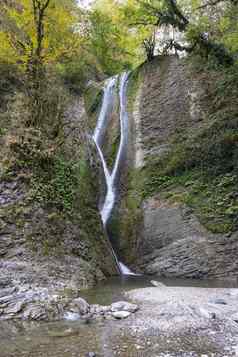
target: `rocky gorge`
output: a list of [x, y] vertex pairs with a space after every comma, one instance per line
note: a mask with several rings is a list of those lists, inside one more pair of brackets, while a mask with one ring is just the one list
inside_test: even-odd
[[[214, 130], [228, 131], [232, 138], [236, 129], [233, 111], [229, 114], [234, 123], [229, 126], [220, 119], [220, 104], [212, 91], [212, 78], [193, 68], [187, 61], [176, 56], [158, 56], [151, 62], [147, 62], [128, 74], [126, 93], [126, 109], [128, 116], [128, 141], [117, 179], [116, 198], [105, 230], [100, 218], [100, 212], [107, 190], [104, 170], [92, 138], [100, 112], [105, 91], [104, 83], [90, 82], [82, 98], [74, 98], [64, 117], [64, 142], [56, 145], [49, 142], [46, 147], [38, 131], [24, 135], [14, 125], [0, 140], [5, 149], [1, 152], [0, 213], [0, 319], [7, 332], [3, 340], [11, 336], [17, 346], [7, 346], [0, 356], [91, 356], [157, 356], [231, 356], [237, 354], [237, 304], [238, 248], [237, 237], [237, 159], [233, 152], [222, 152], [221, 147], [225, 150], [227, 137], [214, 136]], [[136, 274], [153, 275], [158, 282], [141, 284], [140, 289], [126, 289], [110, 303], [91, 303], [82, 298], [86, 290], [113, 276], [118, 275], [117, 259], [123, 262]], [[120, 146], [120, 99], [115, 95], [105, 132], [102, 149], [109, 171], [113, 169]], [[224, 288], [205, 287], [191, 287], [166, 286], [159, 281], [164, 278], [221, 279]], [[25, 165], [24, 158], [28, 155], [30, 146], [35, 148], [34, 160], [40, 163], [40, 168]], [[17, 350], [33, 327], [29, 348]], [[24, 326], [23, 340], [17, 340], [17, 334], [22, 332], [15, 324], [23, 321]], [[53, 323], [51, 332], [45, 330], [42, 321]], [[34, 331], [43, 331], [42, 340], [37, 341]], [[83, 342], [89, 335], [92, 339], [90, 346]], [[234, 288], [226, 288], [225, 283], [231, 280]], [[55, 339], [61, 340], [54, 351]], [[211, 109], [217, 115], [211, 118]], [[115, 93], [120, 92], [117, 83]], [[54, 184], [58, 189], [52, 192]], [[211, 161], [204, 165], [206, 158]], [[209, 157], [211, 149], [214, 156]]]
[[[235, 189], [236, 175], [235, 171], [216, 174], [218, 190], [211, 192], [211, 174], [205, 172], [213, 169], [216, 157], [210, 167], [205, 167], [206, 150], [213, 150], [212, 144], [208, 149], [207, 142], [203, 143], [203, 136], [211, 135], [210, 141], [214, 140], [214, 150], [216, 150], [216, 126], [222, 125], [219, 111], [215, 116], [214, 94], [210, 79], [197, 72], [183, 60], [175, 56], [154, 58], [154, 62], [144, 65], [131, 78], [129, 86], [130, 147], [128, 151], [127, 171], [122, 184], [121, 200], [118, 204], [112, 225], [113, 234], [118, 237], [120, 255], [130, 264], [143, 273], [168, 277], [195, 278], [236, 278], [238, 270], [237, 261], [237, 235], [236, 222], [233, 227], [226, 223], [230, 219], [237, 222], [237, 215], [228, 207], [237, 202]], [[230, 152], [227, 162], [234, 157]], [[220, 171], [219, 163], [214, 169]], [[211, 109], [215, 118], [211, 118]], [[224, 122], [224, 131], [227, 130]]]
[[[179, 356], [184, 357], [192, 356], [197, 357], [205, 356], [212, 357], [236, 356], [238, 343], [237, 336], [237, 289], [177, 287], [167, 287], [160, 283], [159, 286], [131, 290], [126, 293], [126, 298], [135, 303], [117, 302], [109, 306], [89, 305], [81, 299], [75, 299], [68, 308], [72, 318], [81, 311], [81, 318], [74, 321], [61, 320], [63, 321], [39, 324], [35, 322], [30, 324], [26, 322], [22, 325], [16, 319], [14, 322], [2, 321], [1, 325], [5, 328], [1, 331], [1, 356], [25, 356], [63, 356], [98, 357], [121, 356], [125, 357], [144, 356], [160, 357], [171, 356], [175, 357]], [[11, 337], [11, 343], [6, 342]], [[91, 321], [88, 317], [91, 312]]]

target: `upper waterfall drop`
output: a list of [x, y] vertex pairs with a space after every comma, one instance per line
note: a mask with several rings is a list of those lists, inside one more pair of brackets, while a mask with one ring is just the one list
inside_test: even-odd
[[93, 138], [97, 147], [98, 152], [102, 163], [105, 177], [107, 189], [106, 196], [102, 207], [100, 211], [101, 216], [104, 227], [106, 227], [106, 225], [113, 207], [115, 199], [115, 194], [113, 188], [112, 176], [109, 171], [103, 154], [101, 146], [102, 146], [106, 131], [109, 117], [112, 113], [113, 109], [115, 94], [115, 89], [118, 77], [119, 76], [115, 76], [106, 81], [106, 84], [104, 88], [104, 92], [102, 105], [98, 120], [97, 125], [94, 132]]
[[104, 92], [102, 105], [98, 119], [96, 127], [94, 131], [93, 138], [96, 144], [100, 147], [102, 146], [106, 131], [109, 117], [112, 112], [114, 103], [115, 92], [115, 88], [118, 78], [118, 76], [113, 76], [115, 77], [110, 78], [106, 81], [105, 86], [103, 90]]
[[[123, 164], [126, 160], [128, 139], [128, 117], [126, 109], [126, 91], [129, 72], [125, 72], [120, 77], [119, 97], [120, 101], [120, 142], [114, 165], [111, 173], [109, 172], [102, 149], [102, 145], [104, 140], [110, 116], [112, 114], [114, 107], [114, 103], [116, 91], [116, 85], [119, 77], [117, 76], [113, 77], [106, 81], [101, 109], [93, 137], [95, 143], [102, 163], [105, 177], [107, 190], [103, 205], [100, 210], [102, 221], [105, 228], [110, 217], [116, 201], [116, 196], [118, 193], [118, 186], [121, 172], [123, 168]], [[122, 263], [118, 261], [114, 251], [113, 252], [120, 270], [123, 275], [136, 275]]]

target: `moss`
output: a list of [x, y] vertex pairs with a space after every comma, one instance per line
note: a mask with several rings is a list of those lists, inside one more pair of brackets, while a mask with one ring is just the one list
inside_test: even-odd
[[142, 68], [141, 66], [130, 73], [127, 91], [127, 108], [128, 112], [132, 113], [133, 112], [133, 108], [136, 96], [143, 79], [143, 66]]
[[113, 246], [117, 253], [123, 260], [130, 264], [132, 264], [135, 258], [136, 252], [135, 253], [137, 239], [140, 231], [142, 219], [141, 203], [142, 201], [142, 189], [144, 181], [143, 175], [142, 175], [140, 170], [133, 169], [129, 169], [126, 185], [127, 189], [122, 196], [119, 204], [110, 221], [109, 228], [109, 235]]
[[111, 149], [110, 147], [110, 152], [106, 154], [106, 158], [108, 167], [109, 169], [113, 169], [113, 166], [115, 162], [119, 147], [120, 143], [120, 134], [117, 134], [115, 138], [112, 138]]
[[[85, 262], [98, 272], [99, 277], [102, 270], [108, 275], [112, 274], [114, 270], [114, 262], [111, 256], [107, 253], [105, 239], [97, 207], [98, 193], [98, 168], [96, 162], [94, 148], [89, 146], [89, 140], [86, 144], [74, 133], [85, 131], [86, 123], [74, 121], [76, 114], [71, 109], [74, 98], [70, 97], [68, 103], [55, 102], [47, 91], [45, 95], [52, 99], [47, 101], [47, 109], [44, 113], [44, 123], [38, 127], [26, 126], [31, 110], [29, 101], [24, 97], [24, 93], [19, 94], [17, 103], [12, 99], [7, 111], [1, 107], [0, 114], [1, 127], [0, 132], [0, 143], [4, 149], [0, 154], [0, 179], [5, 190], [5, 183], [15, 183], [11, 185], [6, 185], [9, 197], [14, 203], [0, 208], [0, 228], [10, 229], [13, 238], [26, 250], [26, 256], [30, 256], [29, 248], [32, 252], [32, 256], [42, 257], [42, 255], [57, 256], [66, 255], [74, 257], [80, 257], [80, 264]], [[100, 102], [101, 89], [98, 87], [98, 94], [95, 93], [96, 101], [91, 108], [95, 115]], [[50, 91], [55, 93], [58, 84], [54, 83]], [[61, 88], [63, 95], [65, 88]], [[60, 112], [56, 111], [59, 106]], [[94, 275], [91, 271], [89, 276]]]
[[59, 216], [58, 212], [52, 212], [48, 214], [47, 217], [49, 221], [53, 221], [58, 219], [59, 217]]
[[[132, 264], [136, 255], [136, 245], [142, 220], [142, 214], [141, 207], [144, 179], [143, 172], [139, 169], [134, 169], [129, 162], [129, 166], [124, 170], [123, 187], [121, 194], [121, 199], [116, 211], [113, 216], [110, 222], [109, 234], [112, 240], [113, 245], [116, 249], [117, 252], [127, 264]], [[127, 108], [129, 115], [132, 115], [135, 99], [143, 78], [143, 66], [131, 72], [129, 79], [127, 91]]]
[[98, 87], [91, 87], [87, 89], [84, 94], [85, 98], [85, 103], [87, 112], [92, 113], [94, 113], [98, 108], [100, 106], [103, 94], [102, 88]]
[[147, 161], [144, 169], [145, 183], [143, 189], [143, 198], [149, 197], [159, 192], [173, 201], [181, 202], [190, 206], [201, 222], [211, 231], [217, 233], [226, 233], [238, 229], [237, 209], [238, 205], [237, 190], [238, 176], [238, 104], [236, 99], [238, 94], [238, 86], [237, 65], [228, 70], [210, 71], [206, 68], [204, 72], [200, 67], [198, 71], [200, 76], [204, 76], [207, 87], [208, 106], [206, 117], [200, 128], [193, 132], [186, 131], [171, 138], [170, 145], [170, 151], [162, 157], [153, 156]]
[[135, 257], [135, 250], [136, 244], [141, 226], [142, 218], [141, 204], [142, 202], [142, 188], [144, 183], [144, 179], [142, 174], [140, 170], [134, 169], [129, 171], [128, 184], [128, 190], [125, 196], [122, 201], [121, 208], [123, 213], [120, 219], [120, 228], [119, 230], [121, 239], [120, 240], [121, 244], [120, 249], [124, 257], [126, 257], [127, 261], [132, 261]]
[[31, 191], [32, 199], [40, 202], [50, 204], [59, 208], [61, 208], [66, 212], [70, 212], [73, 210], [74, 202], [74, 195], [79, 186], [79, 178], [77, 174], [78, 172], [77, 163], [70, 162], [66, 162], [64, 158], [60, 156], [57, 156], [49, 162], [47, 162], [47, 170], [44, 165], [38, 165], [34, 166], [33, 171], [33, 177], [31, 181]]
[[237, 187], [238, 183], [237, 176], [229, 173], [215, 177], [207, 175], [200, 171], [190, 171], [177, 176], [169, 177], [160, 180], [147, 183], [151, 187], [145, 192], [143, 192], [145, 198], [149, 192], [149, 196], [159, 192], [163, 197], [168, 199], [172, 202], [176, 202], [183, 203], [191, 207], [196, 216], [198, 217], [201, 223], [211, 231], [215, 233], [225, 233], [238, 230], [238, 206]]

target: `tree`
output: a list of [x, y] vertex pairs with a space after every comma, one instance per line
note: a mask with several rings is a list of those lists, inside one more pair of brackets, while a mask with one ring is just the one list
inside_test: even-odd
[[75, 0], [20, 0], [16, 2], [5, 1], [2, 8], [0, 14], [1, 21], [0, 26], [0, 60], [17, 64], [23, 73], [24, 85], [28, 100], [28, 107], [32, 110], [26, 125], [40, 125], [44, 117], [44, 93], [47, 87], [45, 72], [50, 67], [57, 68], [57, 63], [63, 63], [67, 58], [72, 57], [74, 53], [78, 51], [80, 40], [80, 36], [76, 29], [80, 16], [78, 7]]
[[[129, 14], [132, 27], [137, 26], [142, 26], [146, 27], [157, 26], [160, 28], [164, 26], [171, 26], [178, 31], [184, 33], [188, 42], [188, 46], [174, 42], [172, 39], [167, 45], [167, 47], [190, 52], [197, 50], [205, 57], [214, 56], [220, 64], [231, 65], [233, 62], [233, 57], [226, 45], [219, 40], [222, 38], [215, 33], [219, 26], [220, 21], [226, 17], [226, 9], [230, 5], [237, 7], [237, 0], [218, 0], [210, 1], [204, 4], [203, 0], [180, 1], [172, 0], [128, 0], [124, 7], [125, 14]], [[212, 7], [212, 12], [207, 10]]]
[[147, 58], [148, 62], [149, 61], [153, 60], [154, 56], [155, 47], [156, 43], [156, 31], [154, 30], [150, 37], [143, 40], [143, 46], [144, 46]]
[[32, 73], [34, 77], [38, 76], [38, 72], [41, 72], [42, 62], [42, 57], [43, 43], [45, 35], [45, 16], [48, 6], [49, 8], [50, 2], [52, 0], [32, 0], [33, 11], [35, 32], [36, 40], [36, 44], [32, 46], [32, 52], [28, 63], [29, 69]]
[[140, 63], [141, 52], [140, 45], [140, 40], [138, 36], [138, 29], [133, 30], [128, 27], [127, 21], [122, 10], [123, 6], [121, 3], [115, 0], [98, 0], [93, 7], [88, 13], [88, 20], [86, 25], [85, 38], [85, 47], [87, 54], [93, 58], [99, 70], [109, 75], [111, 75], [132, 67]]
[[1, 9], [0, 16], [1, 20], [0, 35], [1, 42], [0, 45], [0, 55], [1, 59], [17, 63], [28, 72], [35, 74], [42, 65], [59, 61], [63, 57], [71, 54], [77, 46], [80, 40], [78, 35], [74, 28], [78, 20], [78, 9], [74, 0], [21, 0], [14, 5], [6, 1]]

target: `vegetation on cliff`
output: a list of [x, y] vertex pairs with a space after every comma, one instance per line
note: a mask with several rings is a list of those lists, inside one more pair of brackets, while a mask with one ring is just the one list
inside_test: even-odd
[[[0, 154], [0, 165], [1, 235], [10, 234], [9, 248], [1, 250], [1, 255], [6, 258], [10, 255], [16, 258], [15, 251], [21, 246], [22, 261], [29, 262], [34, 256], [34, 265], [41, 264], [47, 256], [53, 258], [58, 270], [64, 269], [63, 275], [67, 285], [74, 275], [79, 287], [94, 283], [105, 275], [114, 274], [114, 262], [103, 231], [97, 207], [98, 201], [98, 166], [94, 148], [88, 136], [88, 128], [82, 102], [76, 95], [80, 92], [91, 75], [92, 62], [88, 71], [85, 65], [85, 59], [80, 59], [82, 36], [76, 27], [82, 13], [75, 1], [61, 1], [27, 1], [5, 2], [1, 10], [1, 21], [0, 34], [1, 38], [0, 91], [1, 110], [0, 115], [0, 140], [2, 147]], [[48, 278], [43, 279], [44, 269], [42, 265], [42, 275], [31, 273], [34, 283], [47, 284]], [[67, 264], [67, 256], [74, 262], [73, 272]], [[29, 272], [27, 266], [19, 275], [23, 279]], [[108, 251], [106, 259], [102, 259], [104, 252]], [[101, 68], [95, 74], [100, 75]], [[9, 270], [8, 276], [14, 273]]]
[[[211, 2], [159, 0], [117, 2], [113, 0], [99, 0], [89, 9], [80, 8], [75, 0], [3, 0], [0, 11], [0, 143], [2, 147], [0, 154], [0, 172], [4, 198], [7, 184], [14, 184], [25, 193], [21, 204], [13, 199], [11, 205], [1, 210], [3, 225], [7, 224], [7, 219], [11, 215], [24, 232], [26, 216], [32, 217], [40, 207], [46, 212], [47, 223], [41, 233], [39, 227], [27, 235], [29, 246], [36, 251], [42, 242], [42, 252], [47, 255], [61, 245], [60, 238], [66, 232], [61, 228], [67, 222], [80, 228], [81, 236], [91, 247], [96, 240], [104, 239], [97, 210], [98, 192], [98, 167], [94, 148], [88, 134], [93, 130], [102, 96], [102, 86], [97, 82], [124, 70], [132, 69], [128, 94], [128, 109], [132, 112], [135, 98], [145, 68], [155, 55], [185, 52], [189, 54], [186, 64], [196, 78], [200, 78], [206, 88], [206, 110], [204, 124], [191, 134], [188, 129], [171, 137], [171, 150], [164, 156], [152, 155], [142, 170], [126, 170], [128, 195], [123, 196], [123, 203], [128, 214], [123, 221], [123, 235], [134, 236], [136, 224], [140, 219], [140, 205], [143, 199], [160, 192], [174, 200], [180, 200], [191, 206], [202, 222], [214, 232], [228, 233], [237, 230], [238, 205], [236, 187], [238, 182], [237, 145], [237, 89], [238, 85], [237, 70], [238, 31], [236, 18], [238, 10], [237, 0], [228, 0]], [[119, 137], [116, 126], [112, 128], [112, 144], [107, 154], [109, 166], [115, 155]], [[96, 255], [101, 256], [105, 246], [98, 244], [92, 257], [83, 247], [81, 256], [100, 265]], [[79, 109], [83, 107], [77, 97], [83, 93], [89, 121]], [[173, 38], [174, 31], [182, 33], [181, 41]], [[108, 262], [104, 272], [113, 271], [112, 262]], [[164, 29], [169, 29], [169, 37], [163, 38]]]
[[215, 233], [224, 233], [236, 231], [238, 227], [237, 214], [238, 205], [237, 196], [238, 170], [237, 153], [238, 144], [237, 137], [237, 103], [236, 99], [238, 86], [237, 77], [237, 64], [227, 69], [222, 68], [216, 69], [210, 67], [205, 63], [198, 63], [196, 58], [191, 69], [194, 76], [201, 80], [206, 90], [204, 101], [205, 117], [199, 128], [191, 132], [190, 128], [175, 135], [171, 139], [171, 150], [165, 155], [161, 157], [152, 157], [148, 161], [144, 170], [146, 178], [143, 195], [147, 197], [162, 191], [166, 197], [186, 203], [191, 207], [206, 227]]

